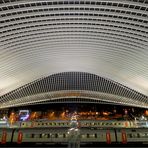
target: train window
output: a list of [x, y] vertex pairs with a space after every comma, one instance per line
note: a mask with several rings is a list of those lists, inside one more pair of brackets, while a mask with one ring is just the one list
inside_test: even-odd
[[128, 138], [132, 138], [132, 134], [127, 134], [127, 136]]
[[113, 124], [116, 125], [116, 123]]
[[63, 134], [63, 138], [66, 138], [66, 134]]
[[139, 133], [139, 137], [144, 138], [148, 138], [148, 133]]
[[34, 134], [31, 134], [31, 138], [34, 138]]
[[89, 138], [89, 134], [87, 134], [87, 138]]
[[140, 134], [138, 133], [137, 132], [137, 137], [140, 138]]
[[134, 133], [135, 134], [127, 134], [127, 137], [132, 138], [139, 138], [140, 136], [138, 132], [138, 134]]
[[132, 138], [137, 138], [137, 134], [135, 133], [136, 134], [132, 134]]
[[129, 134], [129, 137], [132, 138], [133, 137], [132, 134]]
[[48, 134], [40, 134], [40, 138], [49, 138], [51, 136]]
[[97, 138], [97, 134], [92, 134], [88, 136], [91, 138]]
[[55, 138], [58, 138], [58, 134], [55, 134]]

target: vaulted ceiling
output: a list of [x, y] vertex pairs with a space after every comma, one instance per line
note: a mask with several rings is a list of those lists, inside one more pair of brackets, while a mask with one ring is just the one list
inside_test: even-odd
[[[47, 102], [58, 100], [65, 98], [71, 98], [77, 101], [94, 101], [136, 106], [148, 108], [148, 0], [58, 0], [1, 0], [0, 3], [0, 108]], [[65, 102], [70, 100], [64, 99]]]

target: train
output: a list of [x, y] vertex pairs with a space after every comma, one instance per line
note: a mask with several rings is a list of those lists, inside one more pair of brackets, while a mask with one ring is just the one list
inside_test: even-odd
[[[78, 122], [80, 127], [85, 127], [83, 128], [87, 127], [98, 128], [96, 127], [101, 128], [99, 127], [105, 128], [109, 128], [107, 127], [112, 128], [135, 128], [137, 127], [135, 121], [115, 121], [117, 120], [113, 121], [114, 120], [110, 121], [101, 121], [93, 120], [95, 121], [91, 120], [79, 120]], [[51, 127], [58, 128], [65, 127], [69, 128], [70, 126], [70, 121], [67, 120], [63, 121], [65, 120], [60, 121], [62, 120], [57, 121], [59, 120], [52, 121], [46, 120], [38, 120], [36, 121], [25, 121], [20, 123], [19, 127], [23, 128], [27, 128], [31, 127], [34, 128]]]
[[[104, 121], [106, 120], [99, 121], [95, 120], [78, 120], [79, 126], [81, 127], [85, 127], [83, 128], [87, 127], [98, 128], [96, 127], [101, 128], [99, 127], [105, 128], [109, 128], [107, 127], [112, 128], [140, 128], [138, 127], [148, 128], [148, 121], [137, 121], [133, 120], [129, 121], [120, 121], [114, 120], [106, 121], [108, 120]], [[53, 121], [45, 120], [39, 120], [35, 121], [25, 121], [20, 123], [19, 127], [25, 128], [32, 127], [37, 127], [35, 128], [40, 127], [38, 128], [43, 127], [53, 127], [58, 128], [58, 127], [62, 128], [60, 127], [65, 127], [69, 128], [70, 126], [70, 121], [66, 120], [65, 121], [63, 120], [51, 120]]]
[[[148, 121], [137, 121], [133, 120], [129, 121], [121, 121], [113, 120], [107, 121], [101, 120], [103, 121], [91, 120], [78, 120], [78, 126], [82, 128], [115, 128], [148, 128]], [[2, 125], [0, 122], [0, 127], [9, 128], [39, 128], [46, 127], [60, 128], [64, 127], [66, 128], [70, 128], [70, 121], [68, 120], [37, 120], [33, 121], [18, 121], [12, 124], [8, 123], [9, 122], [3, 121]]]
[[[33, 144], [58, 144], [65, 145], [69, 143], [70, 139], [69, 132], [68, 134], [69, 128], [47, 128], [43, 127], [45, 128], [0, 128], [0, 145], [4, 145], [11, 144], [11, 145], [16, 144], [24, 144], [28, 143]], [[129, 144], [133, 143], [140, 144], [148, 144], [148, 129], [142, 128], [107, 128], [104, 129], [100, 128], [101, 129], [80, 128], [79, 131], [79, 140], [80, 144], [98, 143], [111, 144]]]

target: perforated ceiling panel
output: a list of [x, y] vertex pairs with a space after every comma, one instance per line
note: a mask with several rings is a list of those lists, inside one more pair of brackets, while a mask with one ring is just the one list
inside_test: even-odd
[[[24, 95], [20, 94], [18, 90], [25, 86], [30, 86], [30, 84], [43, 79], [57, 73], [76, 71], [90, 73], [94, 74], [101, 78], [114, 81], [126, 86], [130, 89], [127, 96], [112, 92], [105, 91], [103, 93], [99, 90], [90, 90], [85, 91], [86, 96], [90, 98], [92, 94], [98, 96], [96, 97], [92, 96], [92, 98], [100, 98], [100, 101], [110, 101], [117, 97], [126, 97], [120, 101], [116, 98], [112, 103], [130, 104], [139, 105], [143, 107], [147, 107], [148, 85], [148, 1], [146, 0], [64, 0], [1, 0], [0, 3], [0, 96], [1, 108], [19, 105], [30, 103], [26, 101], [14, 102], [12, 103], [7, 101], [16, 101], [25, 99], [26, 96], [34, 98], [29, 98], [35, 101], [35, 93], [28, 92], [27, 90]], [[104, 80], [105, 89], [110, 89], [109, 82]], [[43, 98], [48, 97], [50, 90], [45, 93]], [[75, 91], [80, 91], [77, 84]], [[59, 92], [66, 89], [63, 86]], [[138, 95], [131, 97], [134, 92]], [[40, 87], [44, 87], [44, 83], [41, 83]], [[135, 99], [139, 102], [131, 102]], [[11, 94], [15, 91], [15, 96]], [[35, 87], [31, 87], [32, 89], [36, 89]], [[129, 97], [129, 101], [125, 102]], [[36, 93], [42, 92], [41, 90]]]

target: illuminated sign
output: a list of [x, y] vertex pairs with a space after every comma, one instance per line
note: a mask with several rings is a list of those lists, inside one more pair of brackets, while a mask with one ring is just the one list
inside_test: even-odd
[[20, 121], [24, 121], [28, 120], [30, 115], [29, 110], [20, 110], [19, 113], [19, 119]]

